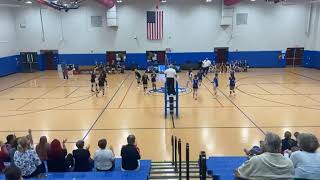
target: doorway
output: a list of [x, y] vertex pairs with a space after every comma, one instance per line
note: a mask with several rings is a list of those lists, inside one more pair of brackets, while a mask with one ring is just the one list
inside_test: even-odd
[[286, 53], [286, 66], [290, 66], [294, 67], [297, 66], [301, 66], [302, 64], [304, 53], [304, 49], [303, 47], [300, 47], [296, 48], [287, 48]]
[[45, 71], [46, 70], [57, 70], [58, 56], [58, 50], [40, 50], [40, 53], [42, 57], [44, 64]]
[[214, 51], [216, 59], [216, 64], [222, 64], [222, 63], [226, 64], [228, 59], [229, 49], [228, 47], [216, 47], [218, 48], [214, 48]]

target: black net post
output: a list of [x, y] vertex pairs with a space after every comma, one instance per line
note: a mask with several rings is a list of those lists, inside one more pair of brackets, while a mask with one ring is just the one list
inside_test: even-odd
[[179, 139], [178, 142], [178, 147], [179, 161], [179, 180], [182, 180], [182, 162], [181, 147], [181, 139]]
[[190, 164], [189, 155], [189, 143], [186, 143], [186, 180], [189, 180], [190, 178], [189, 173], [190, 175], [189, 168]]
[[178, 170], [177, 165], [177, 137], [175, 137], [175, 138], [174, 142], [175, 140], [174, 145], [175, 143], [174, 148], [174, 157], [175, 165], [174, 163], [175, 168], [175, 172], [179, 171]]
[[174, 136], [172, 136], [171, 139], [172, 155], [172, 165], [174, 165], [174, 157], [175, 159], [174, 154]]
[[200, 180], [206, 180], [206, 170], [207, 172], [206, 163], [206, 153], [203, 151], [201, 151], [200, 154], [200, 158], [199, 162], [200, 160], [200, 166], [199, 164], [200, 168]]

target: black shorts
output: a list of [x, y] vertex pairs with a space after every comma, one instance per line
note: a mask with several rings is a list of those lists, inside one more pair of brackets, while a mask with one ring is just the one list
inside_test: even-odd
[[198, 86], [193, 86], [193, 89], [197, 90], [198, 88]]

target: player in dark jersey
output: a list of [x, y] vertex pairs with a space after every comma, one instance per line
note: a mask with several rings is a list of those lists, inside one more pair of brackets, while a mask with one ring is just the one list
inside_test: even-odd
[[135, 70], [135, 75], [137, 82], [138, 86], [138, 88], [141, 82], [141, 76], [140, 72], [136, 69]]
[[149, 78], [147, 74], [144, 73], [142, 77], [142, 80], [144, 91], [145, 94], [148, 86], [148, 84]]
[[153, 71], [153, 73], [151, 75], [151, 80], [152, 84], [153, 92], [156, 92], [156, 83], [157, 75], [155, 71]]
[[212, 83], [213, 83], [213, 88], [215, 96], [217, 93], [217, 89], [219, 85], [218, 73], [215, 73], [215, 76]]
[[199, 81], [198, 76], [194, 76], [193, 83], [192, 82], [193, 90], [193, 97], [196, 101], [198, 96]]
[[[97, 90], [96, 75], [94, 71], [92, 71], [91, 76], [91, 92], [96, 92]], [[95, 85], [95, 89], [96, 91], [93, 90], [93, 88]]]
[[232, 93], [234, 94], [235, 92], [235, 87], [236, 81], [234, 73], [230, 75], [229, 80], [230, 94], [231, 97]]
[[201, 71], [198, 71], [197, 75], [198, 83], [199, 87], [200, 87], [202, 82], [203, 76], [203, 70], [199, 70]]
[[96, 94], [97, 98], [99, 94], [102, 90], [104, 96], [105, 92], [105, 82], [107, 85], [107, 82], [103, 75], [101, 74], [99, 77], [98, 81], [99, 89]]

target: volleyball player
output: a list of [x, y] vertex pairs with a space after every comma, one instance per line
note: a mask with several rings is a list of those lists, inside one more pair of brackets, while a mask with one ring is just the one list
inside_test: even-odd
[[197, 74], [196, 76], [194, 76], [192, 85], [193, 87], [193, 97], [196, 101], [198, 96], [199, 81]]
[[218, 73], [215, 73], [215, 76], [212, 83], [213, 83], [213, 86], [214, 94], [217, 95], [217, 89], [219, 85]]
[[102, 91], [104, 96], [105, 92], [105, 82], [107, 86], [107, 84], [106, 75], [102, 72], [99, 77], [98, 80], [99, 89], [96, 94], [97, 98], [98, 96], [98, 94]]
[[157, 75], [155, 71], [153, 71], [151, 75], [151, 80], [152, 84], [153, 92], [156, 92], [156, 81]]
[[235, 93], [235, 85], [236, 81], [234, 73], [232, 73], [231, 75], [230, 73], [229, 82], [230, 92], [230, 96]]
[[141, 80], [141, 76], [140, 72], [136, 69], [135, 70], [135, 74], [138, 86], [139, 87]]
[[[94, 71], [93, 71], [92, 70], [91, 77], [91, 92], [94, 92], [99, 91], [97, 90], [96, 75]], [[94, 85], [95, 87], [95, 91], [93, 89]]]
[[187, 86], [188, 88], [189, 82], [192, 83], [193, 79], [193, 74], [192, 69], [190, 69], [187, 74], [188, 78], [186, 87]]
[[147, 74], [145, 72], [142, 77], [143, 86], [144, 92], [145, 94], [148, 86], [148, 84], [149, 78]]

